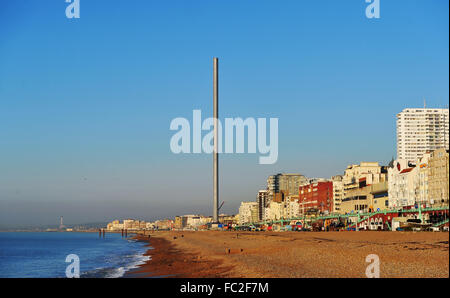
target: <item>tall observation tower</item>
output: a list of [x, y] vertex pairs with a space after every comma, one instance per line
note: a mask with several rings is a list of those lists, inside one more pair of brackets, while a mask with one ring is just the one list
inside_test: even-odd
[[218, 58], [214, 57], [213, 60], [213, 108], [214, 130], [214, 137], [213, 160], [213, 222], [218, 224], [218, 212], [219, 208], [218, 204], [219, 200], [219, 187], [218, 183], [219, 175], [219, 165], [218, 160], [219, 156], [218, 152]]
[[61, 216], [60, 219], [60, 224], [59, 229], [61, 229], [61, 230], [65, 228], [65, 227], [63, 223], [63, 216]]

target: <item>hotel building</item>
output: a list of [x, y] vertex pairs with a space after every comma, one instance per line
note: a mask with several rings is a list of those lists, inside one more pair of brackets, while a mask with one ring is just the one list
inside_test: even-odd
[[312, 181], [310, 184], [299, 186], [299, 209], [301, 215], [310, 214], [322, 214], [331, 213], [333, 210], [333, 181], [323, 180]]

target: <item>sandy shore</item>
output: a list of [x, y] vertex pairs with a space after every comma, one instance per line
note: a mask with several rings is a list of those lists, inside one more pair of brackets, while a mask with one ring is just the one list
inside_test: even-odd
[[302, 278], [349, 277], [364, 278], [367, 265], [366, 256], [370, 254], [378, 254], [380, 262], [380, 276], [385, 278], [438, 277], [449, 278], [449, 233], [437, 232], [286, 232], [279, 233], [272, 232], [234, 232], [210, 231], [184, 232], [152, 232], [150, 240], [147, 236], [139, 238], [144, 241], [150, 241], [149, 246], [154, 247], [146, 253], [152, 257], [148, 262], [126, 276], [131, 277], [150, 277], [154, 276], [183, 277], [235, 277], [239, 278], [272, 277], [298, 277]]

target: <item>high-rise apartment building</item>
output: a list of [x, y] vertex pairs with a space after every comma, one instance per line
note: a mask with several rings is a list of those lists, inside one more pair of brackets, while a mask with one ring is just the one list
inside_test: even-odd
[[269, 192], [269, 202], [273, 200], [273, 201], [278, 202], [284, 202], [286, 197], [290, 195], [298, 195], [299, 187], [304, 184], [308, 183], [308, 179], [304, 175], [298, 174], [278, 174], [270, 176], [267, 180], [267, 185]]
[[408, 161], [415, 162], [422, 157], [424, 153], [436, 150], [442, 148], [449, 149], [449, 109], [442, 109], [416, 108], [418, 109], [407, 108], [397, 115], [397, 159], [403, 159]]
[[268, 202], [269, 191], [267, 190], [260, 190], [258, 193], [257, 197], [258, 209], [258, 220], [261, 221], [265, 220], [265, 215], [266, 211], [265, 210], [267, 206]]

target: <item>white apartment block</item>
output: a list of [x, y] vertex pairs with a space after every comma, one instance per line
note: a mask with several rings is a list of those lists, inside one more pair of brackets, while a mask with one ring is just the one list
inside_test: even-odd
[[397, 115], [397, 159], [410, 161], [414, 162], [421, 158], [426, 152], [435, 150], [441, 148], [449, 149], [449, 109], [407, 108]]
[[258, 202], [241, 202], [241, 204], [239, 210], [239, 223], [240, 225], [252, 223], [258, 221]]

